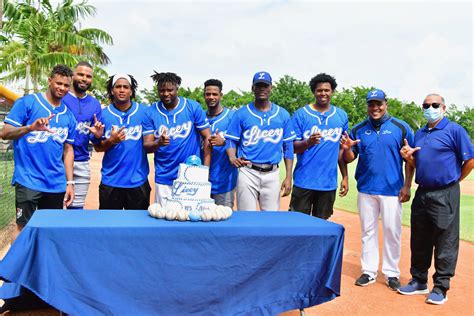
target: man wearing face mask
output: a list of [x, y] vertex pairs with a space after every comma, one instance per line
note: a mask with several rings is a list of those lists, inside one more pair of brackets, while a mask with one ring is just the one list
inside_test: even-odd
[[423, 103], [424, 116], [429, 123], [415, 133], [415, 148], [406, 143], [400, 151], [401, 155], [412, 167], [416, 167], [416, 176], [415, 181], [418, 185], [411, 209], [411, 266], [410, 271], [412, 278], [407, 285], [399, 288], [398, 292], [405, 295], [422, 294], [428, 293], [427, 280], [434, 249], [434, 264], [436, 272], [433, 276], [434, 286], [427, 298], [426, 303], [440, 305], [447, 301], [447, 292], [450, 287], [450, 278], [454, 276], [459, 247], [459, 225], [460, 191], [459, 182], [469, 175], [474, 165], [473, 147], [467, 132], [458, 124], [450, 121], [445, 116], [446, 108], [444, 98], [437, 94], [430, 94], [425, 99]]
[[358, 207], [362, 231], [362, 251], [361, 258], [362, 274], [354, 283], [359, 286], [366, 286], [375, 282], [379, 265], [378, 222], [379, 214], [382, 219], [384, 250], [383, 257], [382, 272], [385, 276], [388, 287], [395, 291], [400, 287], [399, 278], [400, 274], [399, 263], [401, 251], [401, 229], [402, 203], [410, 200], [410, 189], [414, 169], [405, 163], [405, 180], [402, 172], [403, 160], [399, 153], [406, 140], [413, 145], [413, 132], [407, 123], [389, 115], [385, 92], [376, 89], [368, 92], [366, 99], [367, 103], [368, 118], [354, 127], [350, 136], [346, 133], [341, 140], [341, 144], [345, 161], [350, 163], [359, 155], [355, 177], [357, 181], [358, 197]]

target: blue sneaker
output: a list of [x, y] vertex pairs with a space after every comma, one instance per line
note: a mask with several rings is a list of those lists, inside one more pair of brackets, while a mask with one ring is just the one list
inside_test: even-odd
[[433, 289], [429, 295], [425, 302], [429, 304], [441, 305], [445, 303], [448, 300], [447, 295], [442, 293], [441, 291]]
[[429, 292], [426, 283], [420, 283], [414, 279], [411, 279], [407, 285], [399, 288], [397, 291], [401, 294], [405, 295], [426, 294]]

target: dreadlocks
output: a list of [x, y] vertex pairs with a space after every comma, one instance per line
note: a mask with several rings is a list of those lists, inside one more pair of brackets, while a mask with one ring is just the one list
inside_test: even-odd
[[151, 77], [158, 87], [159, 87], [165, 83], [170, 83], [178, 87], [180, 86], [181, 82], [181, 77], [174, 73], [168, 72], [159, 73], [155, 71], [154, 70], [154, 74]]

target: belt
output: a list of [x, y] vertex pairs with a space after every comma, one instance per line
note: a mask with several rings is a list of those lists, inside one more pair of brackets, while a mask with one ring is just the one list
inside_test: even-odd
[[277, 164], [260, 164], [252, 163], [248, 165], [249, 168], [262, 172], [270, 172], [275, 170], [278, 169], [279, 165]]

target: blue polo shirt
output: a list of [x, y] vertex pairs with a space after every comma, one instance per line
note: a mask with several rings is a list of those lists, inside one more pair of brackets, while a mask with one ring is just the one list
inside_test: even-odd
[[293, 124], [296, 134], [296, 140], [307, 140], [314, 132], [320, 132], [322, 136], [320, 143], [309, 148], [302, 153], [297, 154], [297, 161], [294, 173], [294, 182], [295, 186], [306, 189], [321, 191], [331, 191], [337, 189], [337, 178], [338, 158], [340, 147], [339, 142], [342, 134], [348, 130], [348, 117], [345, 111], [335, 106], [331, 105], [327, 111], [323, 112], [316, 111], [309, 104], [295, 111], [293, 118]]
[[400, 154], [400, 150], [404, 144], [404, 139], [407, 139], [408, 143], [412, 146], [414, 136], [410, 127], [406, 122], [390, 116], [377, 130], [368, 119], [360, 123], [353, 128], [350, 134], [352, 140], [360, 139], [359, 143], [353, 147], [354, 153], [359, 156], [355, 175], [358, 191], [366, 194], [392, 196], [397, 196], [404, 183], [403, 169], [403, 159]]
[[18, 183], [30, 189], [41, 192], [52, 193], [58, 193], [65, 192], [66, 188], [66, 177], [63, 159], [64, 143], [73, 144], [75, 135], [76, 121], [72, 112], [66, 107], [64, 103], [57, 107], [52, 106], [40, 92], [22, 97], [15, 102], [10, 112], [4, 121], [12, 126], [19, 127], [29, 125], [39, 118], [46, 118], [55, 113], [55, 116], [49, 120], [49, 127], [55, 134], [45, 131], [32, 131], [13, 141], [14, 155], [14, 162], [15, 166], [12, 180], [12, 184]]
[[[231, 165], [228, 157], [226, 153], [226, 146], [214, 146], [212, 149], [212, 153], [210, 169], [210, 175], [209, 179], [212, 184], [212, 194], [219, 194], [231, 191], [235, 188], [237, 179], [238, 169]], [[225, 138], [225, 134], [235, 111], [226, 108], [218, 115], [214, 117], [208, 116], [209, 123], [211, 128], [211, 134], [215, 133], [217, 129], [220, 136]]]
[[121, 188], [133, 188], [143, 185], [147, 180], [149, 170], [149, 166], [146, 153], [143, 146], [142, 121], [149, 106], [132, 102], [132, 106], [127, 111], [123, 112], [111, 104], [102, 110], [102, 123], [105, 125], [103, 139], [110, 138], [112, 128], [118, 129], [125, 127], [123, 131], [126, 136], [125, 140], [106, 151], [103, 158], [101, 171], [102, 175], [101, 182], [106, 185]]
[[270, 110], [264, 112], [257, 109], [252, 102], [236, 111], [227, 130], [226, 139], [229, 139], [237, 143], [237, 157], [242, 157], [254, 163], [273, 164], [278, 164], [282, 160], [283, 154], [283, 143], [288, 143], [290, 150], [284, 154], [286, 159], [293, 159], [293, 148], [292, 143], [295, 138], [295, 134], [289, 113], [283, 108], [273, 103]]
[[461, 175], [462, 162], [473, 158], [473, 146], [465, 129], [456, 123], [451, 121], [444, 117], [433, 129], [429, 129], [427, 125], [416, 132], [414, 146], [422, 148], [415, 153], [416, 165], [416, 175], [415, 182], [424, 188], [435, 189], [449, 185], [458, 181]]
[[76, 130], [76, 134], [73, 147], [74, 149], [74, 161], [87, 161], [90, 159], [89, 146], [89, 139], [95, 138], [95, 135], [90, 135], [90, 131], [85, 126], [94, 126], [94, 113], [98, 121], [101, 121], [101, 106], [98, 100], [90, 95], [86, 94], [83, 98], [79, 98], [70, 92], [64, 96], [63, 101], [70, 110], [71, 110], [75, 117], [77, 122]]

